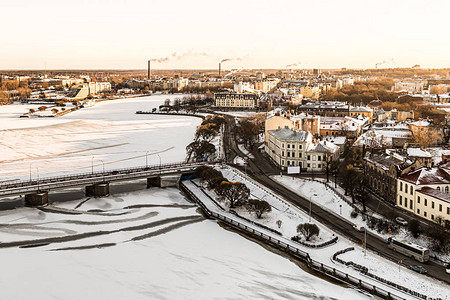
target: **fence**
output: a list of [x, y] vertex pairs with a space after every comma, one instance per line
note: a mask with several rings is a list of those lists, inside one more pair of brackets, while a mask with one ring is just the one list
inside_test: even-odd
[[405, 299], [381, 288], [333, 268], [317, 261], [311, 259], [308, 253], [300, 249], [286, 243], [276, 238], [266, 234], [221, 214], [209, 210], [203, 202], [190, 190], [185, 186], [183, 182], [180, 182], [180, 189], [191, 199], [199, 205], [207, 216], [224, 222], [237, 230], [245, 233], [263, 242], [283, 251], [288, 254], [306, 263], [309, 268], [324, 275], [341, 281], [379, 297], [386, 299]]
[[[393, 287], [404, 292], [419, 298], [422, 299], [428, 299], [426, 295], [417, 292], [407, 288], [403, 286], [393, 282], [385, 279], [369, 272], [368, 273], [368, 268], [350, 261], [345, 261], [339, 258], [338, 259], [338, 255], [354, 250], [354, 247], [350, 247], [339, 251], [334, 254], [332, 259], [338, 262], [347, 266], [351, 266], [355, 269], [372, 278], [385, 284]], [[436, 298], [439, 299], [441, 298]]]

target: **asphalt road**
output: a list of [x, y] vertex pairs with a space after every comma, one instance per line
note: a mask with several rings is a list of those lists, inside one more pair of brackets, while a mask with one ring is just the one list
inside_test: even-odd
[[[353, 229], [353, 224], [336, 216], [329, 213], [316, 204], [312, 203], [307, 199], [285, 188], [270, 178], [269, 175], [279, 174], [279, 169], [275, 166], [264, 156], [256, 151], [252, 152], [255, 158], [248, 160], [248, 164], [246, 170], [248, 175], [260, 183], [278, 194], [294, 205], [309, 213], [309, 205], [311, 205], [311, 213], [312, 217], [336, 232], [352, 241], [361, 244], [364, 237], [364, 233], [358, 232]], [[396, 252], [388, 248], [385, 240], [367, 232], [367, 247], [370, 251], [397, 263], [403, 261], [404, 266], [415, 264], [423, 265], [428, 271], [427, 275], [438, 279], [450, 284], [450, 275], [446, 273], [443, 265], [433, 261], [423, 264]], [[235, 136], [235, 124], [233, 118], [227, 118], [224, 137], [224, 147], [228, 153], [233, 153], [227, 157], [227, 162], [233, 163], [228, 158], [238, 156], [245, 157], [245, 155], [241, 152], [237, 146]]]

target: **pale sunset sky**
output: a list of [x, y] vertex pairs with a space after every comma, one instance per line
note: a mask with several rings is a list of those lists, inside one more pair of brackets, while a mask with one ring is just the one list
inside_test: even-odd
[[145, 69], [147, 60], [168, 57], [174, 52], [185, 55], [178, 59], [173, 57], [165, 62], [154, 62], [152, 66], [156, 69], [215, 69], [221, 59], [235, 58], [223, 64], [225, 68], [283, 68], [287, 65], [301, 62], [298, 68], [374, 68], [375, 63], [386, 61], [381, 67], [410, 67], [418, 63], [421, 67], [439, 68], [450, 67], [450, 0], [417, 1], [413, 0], [299, 0], [295, 1], [279, 0], [180, 1], [134, 0], [0, 0], [0, 25], [1, 29], [0, 69], [130, 69]]

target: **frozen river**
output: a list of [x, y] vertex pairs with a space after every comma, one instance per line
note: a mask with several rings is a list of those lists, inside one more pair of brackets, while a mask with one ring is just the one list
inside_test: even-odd
[[[288, 259], [219, 226], [216, 222], [204, 219], [195, 206], [184, 198], [176, 188], [146, 190], [143, 184], [141, 189], [97, 199], [78, 198], [70, 201], [54, 202], [45, 209], [23, 208], [0, 212], [0, 259], [1, 263], [0, 288], [4, 299], [26, 299], [32, 297], [38, 299], [364, 299], [368, 297], [351, 289], [338, 286], [311, 275]], [[0, 179], [25, 178], [30, 175], [51, 174], [86, 171], [103, 167], [112, 168], [145, 164], [146, 153], [149, 164], [154, 164], [184, 160], [186, 145], [193, 139], [195, 127], [201, 122], [196, 118], [133, 114], [138, 110], [149, 110], [160, 105], [167, 95], [105, 102], [60, 118], [23, 120], [14, 117], [27, 107], [19, 106], [0, 107], [1, 144]], [[40, 247], [26, 247], [34, 243]]]

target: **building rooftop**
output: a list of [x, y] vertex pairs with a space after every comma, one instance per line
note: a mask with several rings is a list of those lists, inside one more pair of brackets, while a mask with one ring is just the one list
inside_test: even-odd
[[412, 157], [427, 158], [431, 158], [432, 156], [430, 153], [419, 148], [408, 148], [407, 151], [408, 156]]
[[286, 141], [291, 142], [303, 142], [307, 140], [310, 133], [305, 131], [296, 131], [286, 127], [284, 128], [280, 128], [273, 130], [269, 130], [267, 134], [275, 136], [277, 139]]
[[450, 194], [440, 191], [434, 188], [428, 187], [422, 187], [422, 188], [417, 190], [417, 192], [419, 192], [425, 195], [436, 198], [445, 202], [450, 203]]
[[450, 184], [450, 175], [446, 172], [438, 168], [428, 169], [424, 167], [411, 172], [410, 172], [399, 177], [402, 180], [416, 185], [439, 184]]

